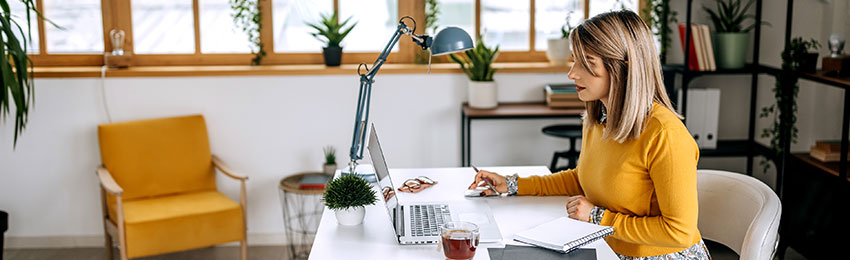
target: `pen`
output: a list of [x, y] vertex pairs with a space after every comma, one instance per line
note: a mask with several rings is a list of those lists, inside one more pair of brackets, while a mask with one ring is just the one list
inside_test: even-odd
[[[482, 178], [487, 185], [490, 190], [491, 190], [497, 195], [501, 196], [502, 194], [498, 191], [495, 188], [488, 178], [484, 177], [482, 177]], [[477, 167], [476, 167], [473, 165], [471, 165], [474, 171], [475, 169], [476, 173], [480, 172]]]

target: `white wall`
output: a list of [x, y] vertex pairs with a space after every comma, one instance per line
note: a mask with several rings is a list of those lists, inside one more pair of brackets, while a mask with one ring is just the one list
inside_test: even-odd
[[[113, 121], [121, 121], [199, 113], [206, 116], [212, 151], [236, 169], [249, 175], [248, 194], [249, 232], [259, 234], [283, 232], [277, 183], [282, 177], [299, 172], [319, 170], [322, 163], [322, 146], [333, 145], [338, 148], [340, 163], [347, 163], [358, 85], [357, 76], [276, 76], [267, 77], [110, 78], [106, 80], [106, 98]], [[12, 148], [12, 120], [7, 119], [0, 128], [0, 208], [11, 213], [11, 227], [7, 234], [13, 244], [16, 237], [96, 236], [102, 234], [98, 186], [93, 170], [100, 164], [96, 125], [107, 122], [100, 91], [100, 79], [36, 79], [36, 104], [31, 113], [28, 128], [20, 138], [16, 150]], [[465, 100], [466, 78], [460, 74], [408, 75], [379, 75], [374, 86], [371, 120], [378, 127], [391, 167], [437, 167], [460, 166], [460, 103]], [[473, 162], [479, 165], [546, 165], [553, 151], [567, 147], [567, 141], [543, 136], [539, 131], [543, 126], [565, 120], [502, 120], [473, 123]], [[548, 82], [567, 82], [565, 73], [550, 74], [501, 74], [496, 76], [501, 101], [523, 101], [542, 100], [542, 87]], [[238, 184], [220, 176], [218, 180], [220, 189], [233, 198], [238, 198]], [[76, 244], [99, 243], [91, 239]]]
[[[285, 243], [279, 233], [283, 231], [277, 185], [280, 178], [297, 172], [318, 170], [322, 162], [321, 148], [326, 145], [336, 145], [341, 163], [347, 162], [358, 86], [356, 76], [334, 76], [110, 78], [106, 80], [106, 98], [113, 120], [117, 121], [200, 113], [206, 116], [213, 151], [234, 168], [249, 175], [249, 238], [266, 237], [268, 243]], [[10, 244], [51, 246], [62, 245], [99, 246], [102, 232], [98, 187], [93, 171], [100, 162], [96, 133], [96, 125], [107, 122], [100, 91], [100, 79], [36, 79], [36, 100], [27, 130], [20, 138], [16, 150], [12, 149], [12, 119], [6, 119], [0, 127], [0, 209], [10, 212], [12, 224], [6, 235]], [[374, 86], [371, 119], [379, 130], [390, 167], [450, 167], [460, 165], [460, 103], [465, 100], [466, 79], [460, 74], [428, 74], [379, 75]], [[539, 131], [543, 126], [566, 120], [496, 120], [473, 122], [473, 162], [477, 165], [548, 165], [552, 151], [567, 148], [567, 140], [543, 136]], [[793, 151], [806, 151], [816, 140], [839, 138], [843, 91], [801, 80], [798, 119], [800, 138]], [[719, 139], [741, 139], [747, 137], [750, 76], [707, 76], [693, 81], [691, 87], [717, 87], [722, 89]], [[847, 3], [804, 0], [796, 2], [794, 34], [825, 41], [832, 29], [848, 31]], [[567, 81], [565, 74], [496, 74], [501, 102], [542, 100], [542, 86], [547, 83]], [[762, 63], [778, 67], [784, 32], [785, 1], [765, 1], [764, 16], [773, 26], [764, 27], [761, 49]], [[701, 158], [700, 167], [745, 171], [746, 160], [742, 158]], [[761, 75], [759, 87], [758, 108], [773, 102], [771, 89], [775, 82], [771, 76]], [[236, 182], [219, 177], [219, 188], [234, 199], [239, 195]], [[694, 22], [709, 22], [699, 7], [709, 1], [694, 1]], [[670, 63], [681, 63], [682, 57], [678, 41], [674, 41], [670, 53]], [[674, 0], [673, 8], [679, 12], [679, 21], [684, 21], [684, 4]], [[766, 174], [755, 174], [771, 186], [775, 179], [771, 173]], [[756, 136], [769, 123], [765, 120], [758, 120]]]

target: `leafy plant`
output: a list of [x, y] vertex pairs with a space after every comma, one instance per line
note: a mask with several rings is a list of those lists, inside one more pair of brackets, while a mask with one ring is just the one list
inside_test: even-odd
[[436, 32], [438, 28], [438, 24], [437, 23], [440, 12], [439, 6], [437, 0], [425, 0], [426, 7], [424, 23], [424, 27], [426, 30], [430, 29], [434, 32]]
[[572, 30], [575, 28], [570, 24], [571, 14], [568, 14], [566, 18], [566, 23], [560, 28], [561, 32], [561, 38], [563, 39], [567, 39]]
[[[772, 125], [762, 130], [761, 138], [770, 138], [770, 148], [773, 155], [775, 159], [783, 153], [783, 147], [780, 141], [781, 134], [783, 129], [788, 129], [790, 135], [789, 142], [796, 143], [798, 135], [798, 130], [796, 126], [796, 115], [797, 109], [796, 98], [799, 92], [798, 77], [805, 54], [820, 47], [820, 44], [813, 39], [806, 41], [800, 37], [796, 37], [790, 41], [788, 45], [781, 55], [782, 59], [782, 73], [778, 74], [776, 84], [772, 90], [776, 99], [776, 103], [768, 107], [763, 107], [759, 117], [762, 118], [768, 118], [772, 116]], [[765, 173], [770, 167], [768, 160], [762, 160], [760, 163]]]
[[659, 54], [661, 63], [666, 65], [666, 53], [672, 41], [671, 39], [672, 29], [669, 24], [677, 24], [677, 12], [671, 10], [669, 4], [671, 0], [647, 0], [646, 5], [642, 10], [644, 22], [650, 27], [653, 33], [658, 39], [660, 47]]
[[[32, 75], [33, 64], [27, 55], [27, 48], [32, 38], [32, 26], [30, 22], [33, 12], [38, 16], [57, 27], [53, 22], [44, 18], [41, 13], [36, 10], [35, 0], [20, 0], [25, 6], [26, 20], [29, 29], [25, 35], [20, 24], [13, 17], [7, 0], [0, 0], [0, 6], [3, 10], [0, 14], [0, 41], [3, 60], [0, 63], [0, 74], [2, 82], [0, 89], [0, 121], [5, 121], [6, 116], [10, 113], [10, 105], [13, 101], [15, 105], [15, 121], [13, 146], [16, 146], [18, 138], [26, 127], [28, 120], [30, 105], [34, 104], [34, 97]], [[20, 33], [20, 38], [14, 33]]]
[[325, 164], [327, 165], [331, 165], [336, 164], [336, 157], [335, 155], [336, 151], [334, 147], [332, 146], [327, 146], [323, 148], [323, 149], [325, 160]]
[[353, 23], [349, 27], [345, 28], [352, 17], [348, 18], [341, 23], [338, 22], [338, 15], [335, 11], [332, 15], [322, 14], [321, 15], [322, 20], [320, 24], [307, 23], [307, 25], [318, 31], [310, 34], [327, 45], [325, 47], [339, 47], [344, 38], [350, 33], [352, 29], [356, 26], [357, 22]]
[[338, 210], [374, 204], [377, 200], [376, 193], [371, 187], [366, 180], [354, 174], [347, 174], [334, 179], [329, 182], [323, 195], [324, 204], [331, 210]]
[[241, 29], [248, 37], [251, 44], [251, 52], [255, 55], [251, 62], [252, 65], [259, 65], [266, 54], [264, 49], [264, 45], [260, 40], [260, 32], [262, 28], [262, 13], [259, 4], [259, 0], [228, 0], [232, 11], [231, 15], [237, 27]]
[[706, 7], [702, 7], [709, 15], [714, 25], [715, 29], [718, 33], [728, 33], [747, 32], [756, 26], [756, 22], [746, 27], [743, 26], [744, 21], [748, 19], [755, 19], [755, 16], [751, 14], [747, 14], [747, 10], [752, 6], [753, 2], [752, 0], [748, 1], [742, 9], [741, 6], [741, 0], [716, 0], [716, 10], [712, 10]]
[[498, 55], [499, 49], [498, 45], [493, 49], [488, 48], [485, 44], [481, 35], [479, 35], [476, 45], [473, 49], [467, 50], [464, 52], [465, 56], [450, 54], [450, 59], [459, 64], [464, 73], [473, 81], [493, 81], [493, 75], [496, 70], [492, 68], [492, 64]]

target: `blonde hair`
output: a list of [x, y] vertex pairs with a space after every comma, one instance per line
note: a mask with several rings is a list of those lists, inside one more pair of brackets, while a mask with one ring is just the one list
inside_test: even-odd
[[[582, 66], [596, 76], [588, 64], [585, 51], [600, 56], [605, 69], [608, 73], [610, 82], [607, 112], [607, 124], [603, 132], [603, 139], [610, 138], [621, 143], [628, 140], [637, 139], [644, 130], [649, 120], [649, 114], [653, 100], [666, 107], [680, 118], [684, 118], [676, 113], [666, 93], [657, 52], [650, 29], [636, 13], [626, 10], [603, 13], [585, 21], [574, 29], [570, 35], [573, 55], [575, 60], [574, 66]], [[599, 124], [603, 111], [602, 101], [598, 100], [585, 103], [587, 111], [584, 117], [585, 125]]]

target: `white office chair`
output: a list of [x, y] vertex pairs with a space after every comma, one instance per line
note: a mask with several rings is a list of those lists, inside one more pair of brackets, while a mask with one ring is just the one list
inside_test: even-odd
[[715, 170], [697, 170], [698, 184], [699, 216], [698, 227], [703, 237], [722, 244], [732, 249], [744, 260], [772, 260], [779, 242], [778, 227], [780, 222], [781, 204], [779, 198], [772, 189], [757, 179], [744, 174]]

